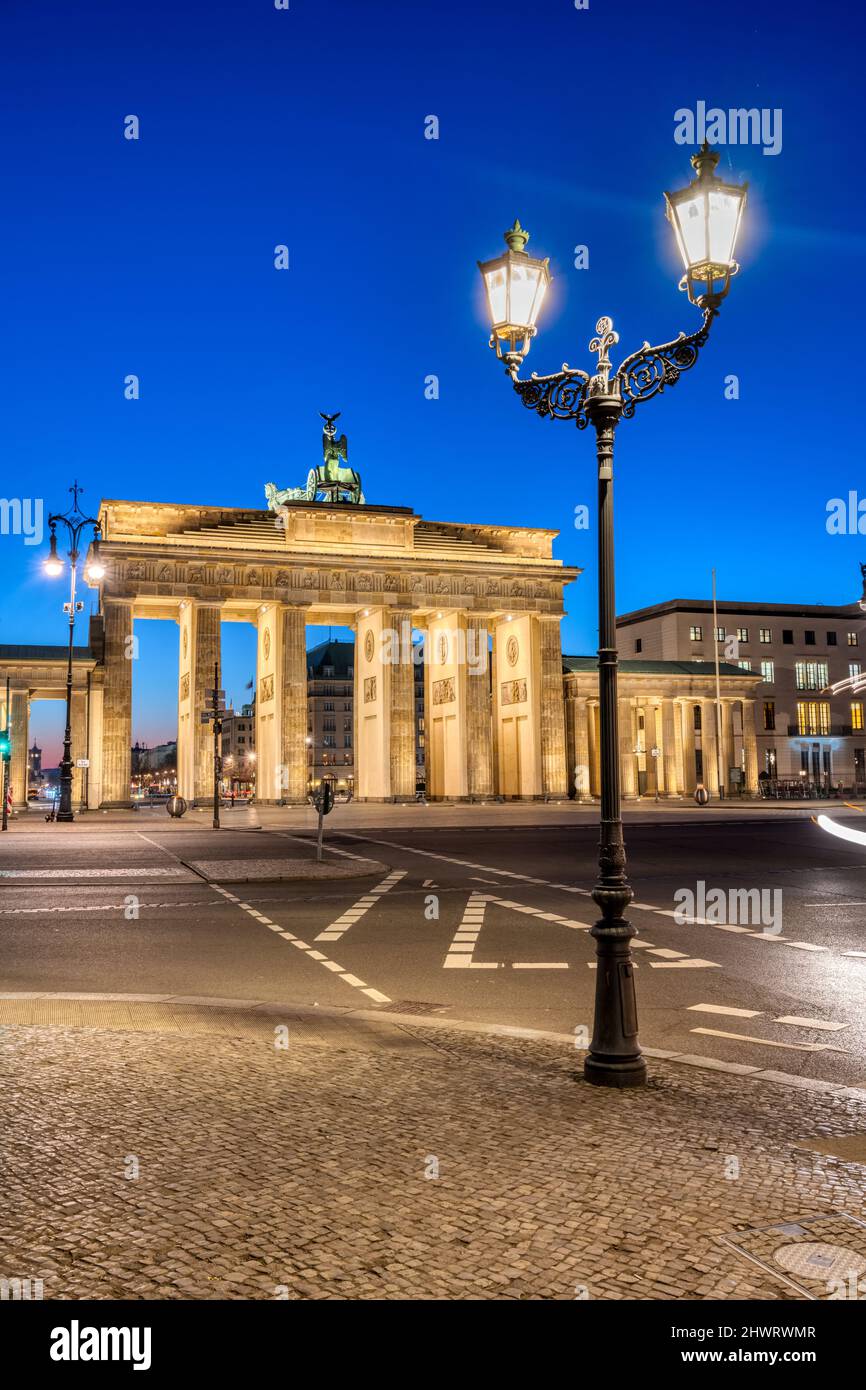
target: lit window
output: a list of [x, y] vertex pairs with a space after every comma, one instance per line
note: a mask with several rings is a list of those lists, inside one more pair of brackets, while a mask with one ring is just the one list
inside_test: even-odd
[[772, 631], [768, 628], [761, 628], [759, 631], [759, 639], [762, 644], [769, 644], [772, 640]]
[[694, 642], [698, 642], [703, 640], [702, 633], [702, 627], [698, 625], [690, 627], [690, 640]]
[[774, 660], [762, 660], [760, 664], [762, 679], [765, 683], [774, 683]]
[[847, 645], [855, 648], [858, 644], [858, 634], [855, 632], [847, 632]]
[[798, 690], [822, 690], [829, 684], [828, 663], [824, 661], [796, 661], [795, 666], [795, 685]]
[[749, 643], [749, 632], [748, 628], [737, 628], [737, 638], [740, 643]]
[[849, 678], [858, 678], [861, 674], [861, 664], [858, 662], [851, 662], [849, 665]]
[[724, 642], [726, 639], [726, 632], [724, 627], [717, 627], [715, 630], [716, 641], [720, 642]]
[[798, 731], [800, 735], [814, 736], [827, 735], [830, 731], [830, 704], [826, 701], [811, 701], [809, 702], [798, 702], [797, 708], [798, 718]]
[[864, 729], [863, 701], [855, 701], [851, 703], [851, 724], [852, 730], [859, 731]]
[[750, 660], [746, 659], [742, 659], [737, 661], [737, 666], [744, 670], [751, 671], [751, 664]]

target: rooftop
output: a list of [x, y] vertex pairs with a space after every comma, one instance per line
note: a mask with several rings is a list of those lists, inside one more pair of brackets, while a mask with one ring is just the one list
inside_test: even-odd
[[[618, 665], [619, 671], [624, 674], [641, 675], [699, 675], [708, 676], [715, 673], [714, 662], [706, 661], [624, 660], [619, 660]], [[596, 656], [571, 656], [563, 655], [563, 673], [595, 672], [599, 667]], [[719, 676], [735, 676], [740, 678], [753, 674], [760, 674], [726, 662], [719, 662]]]

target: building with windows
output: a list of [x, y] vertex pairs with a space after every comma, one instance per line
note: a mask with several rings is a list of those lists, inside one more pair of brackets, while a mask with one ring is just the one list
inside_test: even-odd
[[227, 710], [222, 719], [221, 753], [224, 782], [228, 791], [239, 792], [253, 790], [256, 778], [256, 735], [255, 700], [243, 705], [239, 713], [232, 709]]
[[353, 791], [354, 785], [354, 642], [325, 641], [307, 651], [307, 761], [309, 786], [318, 786], [325, 776], [331, 779], [339, 791]]
[[845, 689], [834, 693], [829, 687], [860, 675], [866, 654], [866, 618], [858, 603], [840, 606], [718, 602], [715, 632], [712, 601], [676, 599], [618, 616], [619, 654], [627, 660], [658, 660], [700, 662], [713, 669], [717, 647], [720, 660], [761, 676], [756, 691], [756, 729], [760, 774], [766, 778], [801, 782], [811, 789], [841, 786], [861, 790], [866, 788], [866, 724], [864, 720], [864, 696]]

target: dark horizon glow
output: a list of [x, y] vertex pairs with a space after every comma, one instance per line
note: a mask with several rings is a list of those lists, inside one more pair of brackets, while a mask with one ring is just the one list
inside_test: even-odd
[[[531, 231], [530, 251], [550, 256], [554, 281], [525, 370], [591, 365], [587, 344], [602, 313], [621, 334], [614, 365], [646, 339], [659, 343], [698, 326], [699, 314], [675, 288], [681, 271], [661, 194], [688, 181], [690, 149], [674, 142], [675, 112], [699, 105], [782, 110], [782, 152], [768, 157], [756, 145], [724, 146], [719, 173], [751, 182], [736, 279], [696, 369], [621, 426], [617, 441], [617, 609], [622, 612], [674, 597], [708, 597], [715, 565], [720, 599], [842, 604], [859, 598], [862, 536], [826, 533], [827, 502], [857, 489], [862, 470], [856, 390], [860, 321], [855, 302], [865, 241], [858, 163], [864, 14], [829, 0], [818, 24], [792, 10], [732, 0], [717, 42], [700, 41], [686, 0], [659, 8], [627, 0], [578, 12], [565, 0], [545, 0], [530, 13], [515, 1], [396, 9], [388, 3], [273, 6], [157, 0], [142, 9], [52, 1], [7, 7], [2, 20], [9, 62], [0, 100], [6, 138], [3, 282], [6, 359], [0, 382], [5, 428], [4, 492], [44, 498], [45, 511], [64, 509], [76, 475], [89, 511], [107, 497], [263, 507], [263, 483], [299, 484], [319, 455], [320, 411], [338, 411], [370, 501], [409, 505], [426, 518], [558, 528], [557, 557], [585, 571], [568, 593], [563, 650], [589, 654], [596, 649], [595, 492], [592, 438], [524, 411], [489, 349], [476, 260], [496, 255], [515, 216]], [[0, 642], [62, 642], [65, 581], [42, 578], [43, 547], [0, 535], [4, 580]], [[134, 741], [174, 737], [176, 635], [167, 623], [137, 625], [149, 670], [136, 669]], [[251, 672], [245, 635], [227, 637], [223, 682], [238, 701]], [[30, 738], [58, 755], [62, 705], [35, 707]], [[124, 377], [139, 375], [141, 399], [124, 400]], [[140, 140], [122, 138], [127, 114], [140, 117]], [[290, 270], [274, 270], [275, 245], [289, 246]], [[590, 530], [574, 529], [575, 506], [590, 506]], [[424, 140], [425, 116], [439, 117], [440, 140]], [[589, 270], [574, 269], [574, 246], [589, 247]], [[439, 400], [425, 400], [425, 378], [439, 376]], [[739, 377], [739, 400], [725, 400], [725, 377]], [[844, 408], [820, 409], [829, 386]]]

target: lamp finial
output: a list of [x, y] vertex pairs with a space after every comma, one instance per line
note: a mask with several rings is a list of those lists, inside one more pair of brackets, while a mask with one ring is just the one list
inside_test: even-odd
[[503, 234], [506, 243], [510, 251], [517, 252], [523, 252], [530, 236], [529, 232], [521, 226], [519, 219], [515, 219], [514, 225]]

